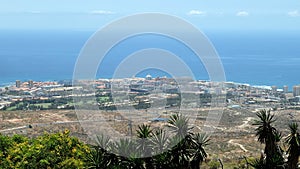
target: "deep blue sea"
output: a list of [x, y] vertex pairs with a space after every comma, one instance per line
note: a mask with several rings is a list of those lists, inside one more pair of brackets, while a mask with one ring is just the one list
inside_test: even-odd
[[[276, 85], [280, 88], [284, 85], [288, 85], [290, 90], [293, 85], [300, 84], [300, 31], [296, 32], [276, 31], [278, 32], [260, 31], [209, 31], [205, 33], [215, 47], [222, 61], [226, 76], [227, 81], [246, 83], [253, 85]], [[31, 79], [36, 81], [59, 80], [72, 79], [73, 72], [76, 60], [82, 47], [88, 39], [95, 32], [81, 31], [70, 31], [48, 30], [38, 31], [2, 30], [0, 33], [0, 86], [12, 83], [16, 80], [27, 80]], [[190, 50], [178, 41], [166, 37], [149, 34], [130, 38], [116, 45], [107, 55], [100, 65], [98, 72], [98, 77], [107, 78], [111, 77], [117, 65], [128, 55], [138, 50], [149, 48], [160, 48], [171, 51], [175, 54], [180, 56], [195, 73], [197, 79], [209, 79], [205, 69]], [[163, 75], [164, 73], [151, 70], [139, 72], [139, 76], [144, 76], [150, 72], [154, 77]]]

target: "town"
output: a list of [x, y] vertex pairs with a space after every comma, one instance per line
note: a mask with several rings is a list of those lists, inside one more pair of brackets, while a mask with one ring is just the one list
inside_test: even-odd
[[[7, 86], [0, 89], [0, 110], [36, 110], [59, 109], [74, 109], [74, 97], [85, 97], [92, 96], [96, 98], [96, 103], [90, 102], [90, 104], [97, 104], [101, 110], [112, 110], [125, 108], [127, 106], [133, 106], [137, 109], [145, 109], [149, 108], [153, 105], [165, 108], [176, 107], [186, 103], [190, 107], [211, 107], [211, 98], [215, 95], [221, 95], [226, 96], [226, 102], [223, 106], [230, 108], [246, 108], [250, 110], [267, 109], [300, 109], [300, 86], [294, 86], [292, 92], [288, 91], [288, 86], [283, 86], [281, 89], [276, 86], [252, 86], [245, 84], [230, 82], [221, 83], [204, 80], [195, 81], [187, 78], [180, 78], [180, 83], [173, 78], [161, 77], [153, 78], [150, 74], [144, 78], [138, 78], [110, 79], [84, 80], [77, 84], [81, 84], [76, 86], [72, 85], [72, 81], [44, 82], [33, 81], [31, 80], [22, 82], [16, 79], [15, 85]], [[89, 102], [85, 104], [88, 109]], [[80, 96], [77, 93], [80, 92]]]

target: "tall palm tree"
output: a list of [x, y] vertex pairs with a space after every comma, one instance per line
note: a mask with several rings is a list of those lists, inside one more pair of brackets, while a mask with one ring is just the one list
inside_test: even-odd
[[169, 145], [169, 138], [165, 131], [161, 129], [157, 129], [153, 134], [153, 135], [150, 140], [151, 142], [151, 146], [153, 153], [153, 165], [158, 169], [164, 169], [170, 167], [169, 163], [171, 154], [170, 155], [168, 147]]
[[286, 143], [289, 145], [288, 150], [288, 165], [290, 169], [294, 169], [297, 168], [297, 165], [300, 154], [300, 135], [298, 131], [298, 124], [296, 123], [292, 123], [290, 124], [289, 125], [290, 133], [286, 139]]
[[208, 145], [210, 143], [208, 143], [210, 139], [209, 139], [208, 135], [204, 134], [200, 134], [198, 133], [193, 136], [193, 140], [192, 149], [194, 150], [191, 163], [191, 168], [194, 169], [200, 169], [200, 166], [201, 164], [207, 156], [207, 154], [204, 148], [204, 147]]
[[281, 155], [281, 150], [277, 147], [279, 147], [277, 143], [278, 143], [281, 137], [280, 133], [272, 125], [276, 120], [272, 114], [271, 115], [270, 110], [266, 111], [267, 110], [262, 110], [257, 113], [256, 114], [259, 119], [255, 121], [253, 125], [259, 126], [255, 129], [256, 133], [256, 136], [258, 136], [258, 141], [263, 144], [265, 144], [265, 150], [264, 152], [266, 156], [266, 167], [271, 169], [275, 167], [279, 164], [283, 163], [283, 159]]
[[193, 153], [191, 150], [191, 144], [192, 142], [191, 135], [186, 135], [183, 139], [176, 135], [170, 139], [170, 145], [168, 146], [172, 147], [169, 152], [171, 156], [170, 155], [170, 160], [174, 167], [175, 168], [181, 169], [185, 169], [189, 167], [190, 165], [190, 161]]
[[168, 123], [171, 128], [171, 129], [175, 135], [169, 139], [169, 144], [172, 164], [173, 164], [175, 168], [188, 168], [190, 165], [191, 159], [193, 154], [191, 144], [192, 146], [192, 136], [193, 134], [189, 131], [192, 129], [188, 124], [189, 119], [185, 116], [181, 114], [175, 114], [171, 116], [168, 122]]

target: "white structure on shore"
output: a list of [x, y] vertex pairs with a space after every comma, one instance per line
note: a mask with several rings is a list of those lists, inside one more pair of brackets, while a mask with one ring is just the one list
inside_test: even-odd
[[300, 85], [295, 85], [297, 86], [293, 86], [293, 96], [295, 97], [296, 96], [300, 96]]
[[283, 88], [284, 93], [288, 93], [288, 86], [286, 85], [284, 85]]

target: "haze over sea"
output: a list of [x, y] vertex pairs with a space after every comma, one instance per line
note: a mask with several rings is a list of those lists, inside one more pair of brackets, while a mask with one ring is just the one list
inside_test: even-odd
[[[242, 32], [228, 31], [208, 31], [204, 32], [215, 47], [222, 61], [226, 76], [227, 81], [246, 83], [253, 85], [276, 85], [280, 88], [284, 85], [288, 85], [290, 90], [293, 85], [300, 84], [300, 32], [289, 32], [247, 31]], [[0, 85], [3, 86], [12, 83], [16, 80], [31, 80], [39, 81], [72, 79], [73, 72], [76, 60], [82, 47], [88, 39], [95, 32], [81, 31], [25, 31], [2, 30], [0, 34]], [[209, 79], [203, 65], [194, 64], [193, 59], [188, 58], [194, 54], [178, 42], [168, 38], [151, 35], [146, 35], [141, 37], [136, 37], [118, 45], [112, 52], [107, 54], [107, 60], [104, 60], [102, 65], [99, 70], [99, 78], [111, 78], [115, 68], [125, 56], [139, 49], [154, 47], [160, 47], [172, 51], [182, 57], [193, 70], [199, 71], [196, 75], [196, 79]], [[153, 77], [164, 75], [162, 73], [149, 71]], [[145, 76], [148, 72], [140, 72], [139, 76]]]

